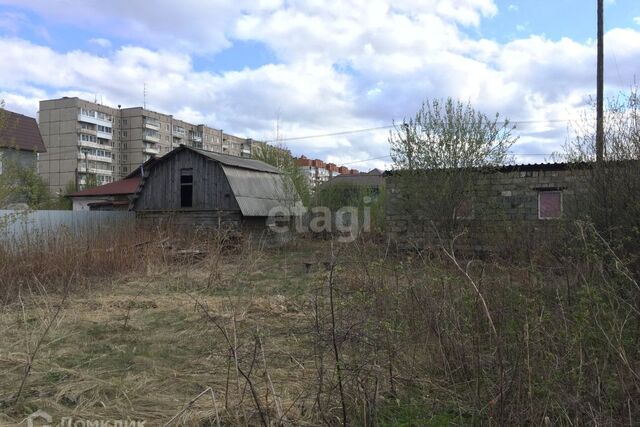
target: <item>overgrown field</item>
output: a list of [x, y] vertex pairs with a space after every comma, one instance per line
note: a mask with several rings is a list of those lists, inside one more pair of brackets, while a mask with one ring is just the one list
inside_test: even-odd
[[623, 258], [588, 226], [581, 227], [572, 246], [518, 260], [457, 254], [447, 247], [421, 251], [401, 251], [382, 239], [340, 244], [327, 240], [298, 239], [278, 248], [261, 247], [260, 242], [198, 235], [179, 242], [169, 235], [130, 234], [121, 240], [113, 236], [88, 252], [65, 244], [49, 255], [49, 266], [37, 264], [27, 275], [29, 256], [38, 257], [37, 246], [21, 254], [3, 252], [3, 302], [0, 318], [0, 424], [15, 425], [40, 408], [59, 420], [145, 420], [147, 425], [451, 425], [581, 425], [585, 424], [634, 425], [640, 415], [640, 314], [640, 289], [634, 275], [634, 260]]

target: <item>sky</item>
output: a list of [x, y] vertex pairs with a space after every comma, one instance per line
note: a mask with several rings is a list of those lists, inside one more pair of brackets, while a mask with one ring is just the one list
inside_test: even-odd
[[[293, 153], [362, 169], [391, 167], [387, 127], [413, 115], [425, 99], [451, 97], [470, 102], [476, 109], [492, 116], [496, 113], [515, 122], [518, 141], [511, 149], [520, 163], [548, 162], [552, 153], [558, 153], [595, 95], [596, 27], [596, 0], [348, 0], [331, 2], [316, 0], [153, 0], [0, 0], [0, 96], [7, 109], [36, 117], [40, 100], [74, 95], [113, 106], [141, 106], [146, 99], [147, 107], [191, 122], [203, 123], [236, 135], [269, 141], [279, 138]], [[630, 90], [640, 69], [640, 2], [636, 0], [605, 0], [605, 86], [608, 97]]]

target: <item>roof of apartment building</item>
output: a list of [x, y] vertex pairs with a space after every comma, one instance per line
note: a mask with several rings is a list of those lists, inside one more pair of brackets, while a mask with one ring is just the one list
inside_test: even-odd
[[46, 149], [35, 118], [30, 117], [17, 113], [5, 110], [0, 110], [0, 147], [5, 148], [12, 148], [25, 151], [31, 151], [39, 153], [47, 151]]
[[141, 182], [141, 175], [134, 176], [107, 184], [87, 189], [69, 194], [68, 197], [82, 197], [103, 196], [126, 195], [135, 193]]

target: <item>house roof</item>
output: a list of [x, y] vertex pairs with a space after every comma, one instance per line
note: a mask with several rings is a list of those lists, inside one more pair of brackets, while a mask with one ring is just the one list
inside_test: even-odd
[[262, 171], [248, 170], [226, 165], [221, 165], [224, 171], [241, 211], [244, 216], [268, 216], [271, 209], [287, 205], [293, 206], [296, 198], [295, 187], [281, 174], [274, 174], [270, 173], [266, 174]]
[[140, 175], [99, 186], [69, 194], [68, 197], [82, 197], [101, 196], [122, 195], [126, 195], [135, 193], [141, 181]]
[[[220, 164], [228, 180], [243, 216], [268, 216], [270, 211], [274, 207], [294, 202], [299, 198], [292, 183], [275, 167], [261, 161], [221, 154], [182, 145], [149, 165], [145, 163], [144, 168], [152, 169], [162, 162], [170, 161], [173, 156], [183, 151], [189, 151], [194, 152]], [[144, 190], [142, 185], [134, 191], [137, 197]]]
[[38, 153], [45, 152], [46, 150], [37, 122], [34, 118], [6, 110], [0, 110], [0, 147], [7, 148], [12, 148], [20, 150], [37, 152]]
[[323, 185], [350, 185], [365, 186], [376, 187], [381, 185], [384, 181], [382, 173], [377, 173], [379, 174], [368, 172], [370, 173], [362, 173], [351, 175], [338, 175], [332, 178]]
[[174, 150], [174, 152], [182, 148], [192, 150], [206, 157], [221, 163], [224, 165], [264, 172], [279, 174], [281, 172], [277, 168], [264, 162], [258, 160], [245, 158], [224, 154], [183, 146]]
[[[506, 165], [493, 167], [479, 168], [472, 168], [480, 171], [492, 172], [537, 171], [556, 171], [574, 169], [584, 169], [589, 168], [595, 164], [591, 162], [559, 162], [555, 163], [544, 163], [522, 164]], [[398, 174], [400, 172], [423, 173], [433, 171], [428, 169], [421, 169], [412, 171], [406, 170], [388, 170], [383, 173], [384, 176], [390, 176]], [[441, 169], [433, 169], [436, 170], [443, 170]]]

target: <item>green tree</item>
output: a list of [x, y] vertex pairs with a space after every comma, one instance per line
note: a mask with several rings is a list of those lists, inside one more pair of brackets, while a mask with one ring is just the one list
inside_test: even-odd
[[[595, 165], [597, 151], [596, 140], [595, 102], [591, 102], [590, 109], [584, 112], [582, 118], [571, 125], [572, 135], [564, 147], [564, 159], [581, 167], [575, 172], [583, 177], [582, 190], [576, 195], [575, 216], [585, 218], [592, 222], [602, 234], [612, 241], [619, 242], [627, 241], [635, 244], [640, 234], [640, 202], [637, 197], [640, 192], [640, 95], [636, 87], [609, 100], [604, 111], [604, 143], [603, 164]], [[591, 166], [585, 169], [584, 162]]]
[[87, 189], [97, 187], [98, 185], [97, 176], [94, 174], [87, 174], [86, 177], [86, 182], [84, 186], [83, 185], [83, 189]]
[[293, 186], [295, 191], [298, 195], [305, 206], [308, 206], [310, 199], [310, 190], [308, 181], [299, 168], [294, 158], [289, 150], [284, 145], [276, 146], [264, 143], [259, 145], [253, 155], [254, 159], [259, 160], [276, 167], [281, 170], [284, 175], [289, 179]]
[[394, 163], [394, 180], [400, 193], [393, 198], [396, 207], [412, 216], [412, 223], [425, 231], [425, 223], [434, 224], [439, 234], [449, 237], [459, 228], [461, 217], [468, 216], [468, 212], [462, 215], [461, 209], [468, 210], [470, 205], [475, 217], [480, 214], [473, 207], [473, 189], [479, 171], [505, 164], [511, 160], [509, 150], [518, 138], [513, 133], [514, 128], [507, 119], [501, 119], [498, 113], [490, 117], [473, 108], [470, 103], [465, 103], [449, 98], [445, 100], [425, 100], [415, 116], [395, 125], [389, 136], [392, 159]]
[[0, 198], [1, 205], [6, 205], [12, 203], [25, 203], [32, 209], [41, 209], [49, 207], [52, 201], [47, 183], [37, 173], [33, 168], [26, 167], [14, 161], [5, 161], [3, 165], [3, 172], [0, 176], [0, 187], [1, 191]]

